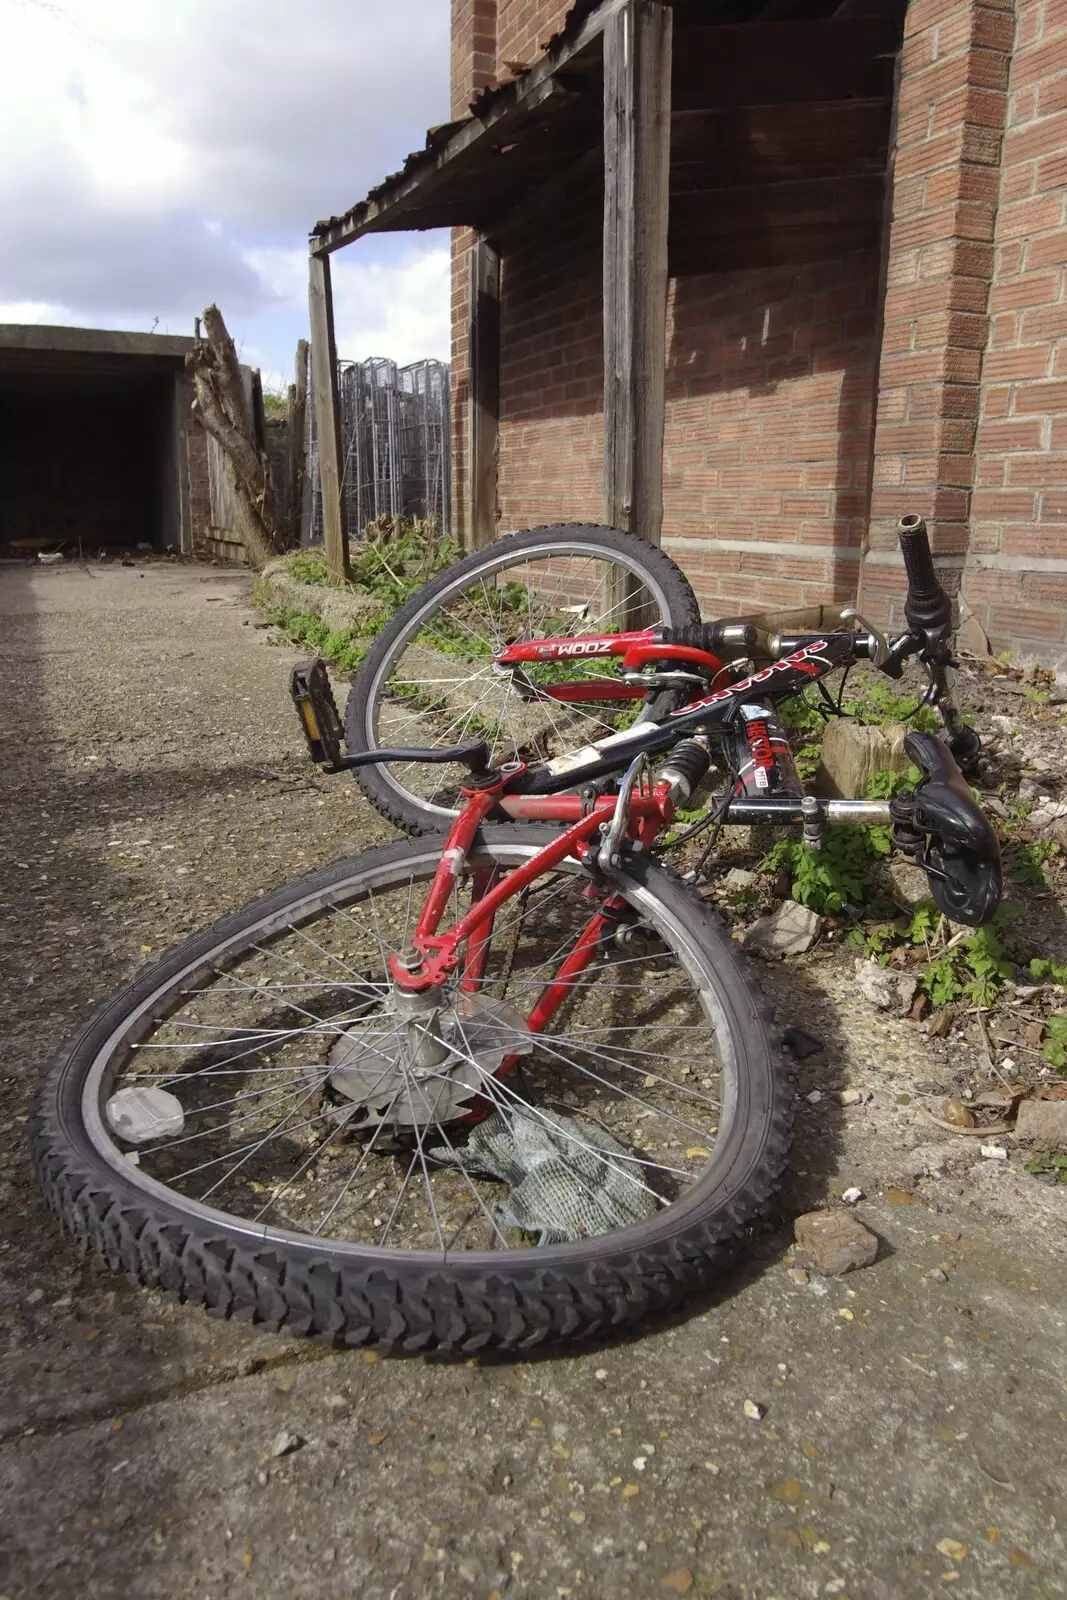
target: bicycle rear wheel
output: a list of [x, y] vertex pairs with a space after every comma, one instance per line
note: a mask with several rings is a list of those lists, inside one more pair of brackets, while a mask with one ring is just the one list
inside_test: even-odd
[[[623, 1328], [699, 1288], [773, 1196], [787, 1156], [791, 1107], [785, 1065], [736, 946], [695, 895], [664, 868], [640, 856], [616, 880], [627, 911], [543, 1034], [530, 1034], [524, 1019], [592, 912], [586, 873], [571, 861], [499, 910], [475, 994], [450, 993], [448, 1018], [437, 1025], [444, 1053], [427, 1069], [395, 1007], [386, 962], [406, 942], [440, 855], [440, 838], [400, 842], [309, 875], [212, 927], [145, 970], [96, 1012], [53, 1063], [32, 1116], [35, 1162], [46, 1197], [79, 1241], [111, 1266], [216, 1312], [349, 1344], [378, 1344], [405, 1350], [511, 1348]], [[513, 826], [486, 830], [453, 894], [458, 913], [489, 880], [526, 863], [554, 831]]]
[[[595, 685], [617, 681], [614, 665], [580, 660], [529, 665], [523, 682], [493, 666], [493, 653], [512, 641], [623, 631], [630, 625], [685, 627], [700, 622], [699, 606], [684, 575], [665, 554], [636, 536], [606, 527], [573, 525], [531, 530], [501, 538], [442, 572], [417, 592], [377, 637], [353, 684], [346, 713], [347, 744], [351, 754], [386, 746], [447, 746], [484, 736], [499, 763], [520, 758], [539, 763], [627, 727], [637, 714], [655, 715], [659, 708], [653, 700], [595, 700], [573, 705], [538, 697], [538, 692], [563, 679]], [[457, 811], [461, 767], [393, 764], [359, 769], [355, 775], [366, 796], [390, 820], [411, 833], [447, 828]]]

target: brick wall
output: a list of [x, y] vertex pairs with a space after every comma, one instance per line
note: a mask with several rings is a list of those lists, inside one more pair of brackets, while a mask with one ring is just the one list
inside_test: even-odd
[[989, 302], [990, 330], [984, 362], [970, 551], [962, 590], [997, 649], [1012, 647], [1019, 655], [1061, 659], [1067, 636], [1067, 213], [1067, 0], [1025, 0], [1018, 10], [994, 242], [996, 251]]
[[[711, 275], [672, 282], [669, 309], [663, 541], [709, 606], [723, 611], [854, 598], [866, 506], [878, 258], [866, 253], [808, 267]], [[602, 520], [602, 304], [599, 217], [587, 211], [583, 220], [507, 256], [502, 301], [500, 507], [502, 531], [559, 520]]]
[[[469, 355], [469, 310], [471, 254], [474, 236], [469, 229], [452, 229], [451, 328], [452, 528], [455, 536], [462, 544], [468, 536], [467, 432], [470, 376]], [[451, 96], [453, 117], [465, 117], [472, 97], [496, 79], [497, 65], [496, 42], [497, 0], [452, 0], [451, 63]]]
[[560, 29], [573, 0], [497, 0], [497, 75], [502, 78], [509, 76], [509, 69], [533, 65], [541, 55], [543, 45]]
[[723, 612], [854, 598], [866, 510], [878, 263], [876, 255], [864, 253], [791, 269], [762, 269], [682, 279], [672, 283], [669, 307], [663, 546], [682, 565], [707, 609]]
[[917, 512], [929, 519], [934, 549], [948, 587], [956, 588], [967, 553], [983, 355], [988, 335], [988, 296], [993, 270], [999, 163], [1012, 35], [1011, 0], [974, 4], [964, 0], [913, 0], [906, 17], [898, 108], [898, 131], [883, 338], [879, 373], [870, 549], [864, 564], [862, 603], [877, 617], [899, 622], [905, 581], [896, 548], [896, 522], [903, 513]]
[[467, 114], [469, 103], [478, 91], [494, 80], [497, 72], [496, 23], [497, 0], [452, 0], [451, 25], [451, 96], [453, 117], [460, 118]]
[[[911, 0], [905, 26], [881, 347], [876, 351], [879, 259], [863, 254], [806, 267], [690, 278], [671, 285], [665, 474], [664, 546], [683, 563], [709, 611], [853, 597], [858, 576], [864, 607], [885, 621], [899, 621], [904, 587], [894, 527], [904, 511], [927, 516], [942, 577], [976, 612], [996, 647], [1067, 662], [1067, 0], [954, 0]], [[572, 235], [510, 252], [503, 277], [500, 520], [503, 530], [550, 520], [602, 517], [599, 208], [575, 206]], [[564, 0], [454, 0], [453, 90], [457, 111], [480, 85], [536, 58], [567, 12]], [[457, 503], [464, 497], [468, 236], [456, 235], [453, 287]], [[869, 460], [871, 526], [864, 550]], [[878, 420], [872, 445], [870, 410], [876, 392]]]
[[509, 252], [504, 264], [501, 307], [501, 396], [499, 498], [502, 532], [558, 521], [603, 520], [603, 429], [602, 280], [600, 219], [598, 209], [575, 207], [565, 227], [537, 233], [526, 246]]

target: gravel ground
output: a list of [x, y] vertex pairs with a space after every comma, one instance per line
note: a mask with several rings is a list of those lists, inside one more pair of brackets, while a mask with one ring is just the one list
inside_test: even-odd
[[[0, 568], [0, 657], [4, 674], [0, 923], [5, 1095], [0, 1117], [0, 1321], [4, 1327], [0, 1446], [0, 1595], [61, 1597], [269, 1596], [411, 1600], [419, 1596], [707, 1595], [726, 1600], [895, 1600], [941, 1592], [984, 1597], [1067, 1595], [1064, 1541], [1066, 1195], [936, 1129], [915, 1086], [950, 1066], [914, 1024], [889, 1020], [858, 1003], [846, 967], [832, 952], [760, 969], [782, 1016], [825, 1044], [800, 1070], [799, 1134], [780, 1224], [754, 1240], [743, 1267], [688, 1315], [633, 1342], [550, 1359], [492, 1364], [381, 1360], [253, 1334], [127, 1285], [78, 1257], [37, 1198], [24, 1148], [27, 1107], [44, 1062], [76, 1019], [155, 951], [270, 886], [391, 834], [346, 780], [324, 780], [308, 766], [284, 688], [292, 651], [270, 647], [246, 605], [247, 578], [215, 569], [150, 563], [132, 568]], [[867, 1194], [856, 1212], [882, 1239], [878, 1262], [841, 1280], [801, 1279], [789, 1256], [790, 1218], [855, 1183]]]

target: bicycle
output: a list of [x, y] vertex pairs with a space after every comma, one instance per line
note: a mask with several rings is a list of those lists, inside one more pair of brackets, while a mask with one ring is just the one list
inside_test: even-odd
[[[789, 1155], [793, 1107], [789, 1062], [738, 947], [694, 890], [661, 862], [658, 845], [716, 763], [728, 778], [705, 815], [709, 833], [729, 822], [797, 824], [815, 848], [827, 823], [888, 821], [897, 846], [925, 866], [934, 900], [955, 920], [977, 924], [993, 914], [1002, 891], [998, 841], [955, 763], [978, 751], [949, 694], [950, 615], [920, 518], [900, 525], [908, 588], [906, 632], [890, 640], [852, 611], [838, 631], [770, 638], [739, 622], [628, 629], [626, 633], [514, 639], [497, 650], [492, 667], [537, 702], [586, 704], [588, 675], [535, 684], [531, 664], [616, 659], [637, 721], [547, 762], [497, 761], [486, 743], [347, 750], [323, 663], [295, 669], [291, 688], [313, 759], [331, 773], [397, 764], [461, 765], [466, 774], [449, 832], [400, 841], [311, 874], [218, 923], [143, 971], [93, 1015], [53, 1062], [33, 1114], [34, 1154], [44, 1193], [78, 1239], [111, 1266], [217, 1312], [346, 1344], [472, 1352], [617, 1333], [705, 1288], [772, 1203]], [[776, 704], [859, 659], [897, 677], [911, 655], [923, 662], [948, 740], [913, 732], [905, 743], [922, 781], [890, 801], [822, 800], [802, 792]]]

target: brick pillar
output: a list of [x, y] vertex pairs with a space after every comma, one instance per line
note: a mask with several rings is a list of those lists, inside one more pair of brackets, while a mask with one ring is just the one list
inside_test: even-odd
[[906, 17], [898, 101], [898, 118], [884, 326], [879, 375], [869, 549], [862, 570], [862, 604], [880, 617], [899, 621], [904, 576], [896, 552], [895, 524], [902, 513], [917, 512], [927, 517], [946, 584], [956, 589], [967, 548], [982, 361], [988, 334], [988, 299], [994, 264], [994, 233], [999, 187], [999, 166], [1014, 25], [1010, 0], [913, 0]]
[[452, 116], [458, 119], [467, 114], [469, 103], [480, 90], [495, 80], [497, 69], [497, 0], [452, 0], [451, 45], [451, 82]]
[[[452, 466], [452, 533], [461, 544], [467, 544], [469, 532], [467, 526], [468, 502], [467, 481], [470, 367], [469, 362], [469, 307], [470, 275], [473, 235], [469, 229], [452, 230], [452, 275], [451, 314], [452, 323], [451, 396]], [[496, 79], [497, 0], [452, 0], [451, 65], [452, 116], [457, 119], [467, 116], [471, 99]]]
[[962, 592], [997, 650], [1009, 647], [1019, 656], [1067, 666], [1067, 191], [1067, 0], [1020, 0], [1011, 74], [1000, 199], [995, 238], [997, 256], [990, 300], [991, 334], [984, 365], [971, 545]]

